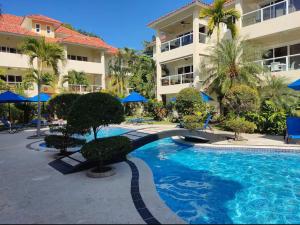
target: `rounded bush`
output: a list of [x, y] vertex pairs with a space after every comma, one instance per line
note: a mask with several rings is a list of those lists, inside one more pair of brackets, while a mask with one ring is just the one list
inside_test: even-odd
[[112, 137], [94, 140], [84, 145], [81, 150], [82, 155], [89, 161], [93, 162], [97, 162], [99, 167], [102, 167], [111, 163], [126, 160], [126, 155], [132, 151], [132, 147], [131, 142], [128, 137], [119, 136], [115, 136], [117, 137]]
[[62, 119], [67, 120], [71, 108], [73, 104], [77, 99], [77, 98], [81, 96], [82, 95], [76, 94], [71, 93], [69, 94], [61, 94], [56, 96], [49, 101], [48, 108], [49, 113], [53, 116], [55, 115], [60, 119]]
[[80, 96], [73, 104], [68, 117], [68, 123], [74, 131], [82, 134], [90, 132], [92, 127], [94, 134], [94, 138], [97, 139], [97, 132], [99, 127], [103, 126], [107, 126], [113, 124], [119, 124], [125, 120], [124, 115], [124, 110], [122, 105], [118, 99], [109, 94], [105, 93], [92, 93]]
[[260, 100], [259, 95], [257, 90], [250, 87], [246, 85], [235, 85], [228, 91], [223, 100], [223, 103], [226, 108], [230, 111], [234, 112], [238, 115], [243, 114], [249, 112], [249, 111], [254, 112], [258, 110], [260, 105]]
[[176, 104], [175, 106], [179, 114], [184, 115], [191, 115], [195, 113], [195, 111], [204, 111], [205, 109], [204, 110], [205, 107], [199, 92], [194, 88], [186, 88], [182, 90], [181, 90], [177, 96], [176, 100]]
[[199, 129], [203, 127], [203, 120], [202, 116], [192, 115], [188, 115], [183, 117], [184, 128], [188, 129], [189, 130], [195, 130]]
[[46, 136], [44, 140], [45, 140], [46, 145], [48, 148], [65, 149], [68, 147], [76, 147], [84, 145], [86, 142], [85, 140], [81, 139], [74, 138], [70, 137], [67, 137], [59, 135], [48, 135], [50, 136]]
[[257, 129], [256, 125], [252, 122], [247, 121], [245, 118], [241, 117], [235, 117], [237, 118], [233, 118], [229, 119], [226, 123], [226, 126], [231, 130], [235, 132], [235, 139], [238, 140], [240, 139], [240, 134], [243, 133], [252, 133]]

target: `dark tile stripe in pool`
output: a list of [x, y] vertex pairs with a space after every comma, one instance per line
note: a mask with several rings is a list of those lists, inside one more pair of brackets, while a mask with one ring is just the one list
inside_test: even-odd
[[130, 167], [132, 172], [131, 189], [131, 193], [132, 199], [134, 203], [135, 207], [142, 218], [145, 222], [147, 224], [161, 224], [151, 213], [146, 206], [144, 202], [140, 193], [139, 186], [139, 172], [135, 164], [131, 161], [128, 160], [126, 161]]

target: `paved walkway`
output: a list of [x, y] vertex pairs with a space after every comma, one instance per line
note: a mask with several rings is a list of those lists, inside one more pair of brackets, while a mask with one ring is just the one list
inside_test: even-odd
[[[65, 176], [48, 166], [48, 163], [53, 160], [53, 153], [49, 152], [42, 152], [26, 149], [26, 145], [36, 140], [25, 139], [29, 136], [35, 133], [26, 131], [14, 135], [5, 133], [0, 133], [0, 223], [67, 223], [78, 224], [94, 223], [117, 224], [145, 224], [135, 207], [130, 193], [132, 173], [128, 163], [123, 163], [115, 164], [116, 171], [116, 175], [112, 177], [103, 179], [94, 179], [88, 178], [84, 172], [74, 174]], [[143, 199], [147, 207], [153, 215], [160, 223], [183, 223], [162, 201], [157, 194], [153, 180], [151, 171], [143, 161], [132, 158], [130, 160], [137, 164], [140, 175], [140, 191]]]

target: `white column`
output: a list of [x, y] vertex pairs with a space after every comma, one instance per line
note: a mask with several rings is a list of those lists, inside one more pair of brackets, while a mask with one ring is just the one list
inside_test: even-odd
[[101, 52], [101, 72], [102, 70], [101, 77], [101, 81], [102, 89], [106, 89], [106, 66], [105, 53], [103, 52]]
[[193, 15], [193, 47], [194, 50], [193, 55], [193, 62], [194, 78], [194, 82], [193, 84], [195, 88], [199, 89], [199, 85], [200, 67], [200, 47], [199, 40], [200, 42], [199, 33], [199, 26], [200, 22], [199, 15], [200, 11], [197, 9], [195, 9]]
[[241, 17], [236, 23], [237, 29], [238, 27], [238, 31], [239, 33], [242, 27], [242, 22], [243, 10], [242, 6], [243, 0], [236, 0], [235, 8], [240, 12]]
[[160, 65], [161, 51], [161, 46], [160, 31], [157, 31], [156, 40], [156, 72], [157, 76], [156, 77], [156, 92], [157, 100], [160, 101], [162, 100], [162, 98], [160, 94], [161, 91], [159, 91], [163, 88], [161, 84], [162, 72], [161, 63]]
[[65, 61], [63, 62], [59, 62], [58, 67], [59, 74], [58, 85], [59, 88], [63, 87], [66, 88], [68, 87], [68, 83], [64, 83], [63, 85], [62, 81], [63, 83], [63, 77], [68, 74], [68, 70], [67, 67], [68, 61], [67, 57], [68, 53], [67, 50], [67, 46], [64, 45], [63, 47], [64, 49]]

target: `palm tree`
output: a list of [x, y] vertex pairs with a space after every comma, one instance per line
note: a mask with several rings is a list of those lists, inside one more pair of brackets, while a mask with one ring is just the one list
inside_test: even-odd
[[222, 101], [225, 95], [230, 88], [235, 84], [245, 84], [253, 87], [257, 86], [260, 80], [260, 76], [264, 71], [262, 66], [254, 61], [259, 60], [260, 53], [256, 51], [256, 48], [247, 44], [243, 41], [236, 39], [231, 40], [224, 40], [219, 43], [211, 49], [211, 52], [207, 58], [207, 61], [203, 61], [201, 70], [206, 78], [204, 82], [204, 86], [209, 90], [209, 92], [217, 94], [218, 101], [220, 105], [220, 109], [222, 113]]
[[119, 50], [115, 57], [113, 57], [109, 64], [110, 78], [110, 89], [117, 94], [122, 97], [123, 97], [126, 92], [126, 91], [128, 84], [128, 80], [131, 69], [135, 59], [134, 58], [134, 53], [128, 49], [126, 50]]
[[69, 84], [76, 85], [89, 85], [89, 81], [88, 81], [86, 73], [82, 71], [80, 72], [79, 72], [75, 70], [70, 70], [72, 71], [68, 71], [68, 75], [64, 76], [63, 83], [64, 83], [68, 82]]
[[[33, 80], [37, 84], [38, 90], [38, 95], [40, 97], [41, 87], [45, 78], [49, 76], [49, 72], [46, 71], [46, 69], [52, 68], [54, 77], [59, 75], [58, 66], [59, 61], [64, 61], [65, 59], [64, 49], [56, 43], [50, 43], [46, 42], [45, 38], [36, 39], [34, 38], [27, 38], [24, 42], [21, 47], [21, 52], [29, 56], [29, 63], [32, 68], [31, 72], [31, 76]], [[38, 96], [38, 117], [37, 132], [37, 136], [40, 136], [41, 116], [41, 104], [40, 99]], [[37, 66], [35, 68], [34, 64], [35, 60], [37, 62]]]
[[240, 17], [240, 12], [235, 9], [225, 9], [224, 4], [225, 6], [226, 0], [215, 0], [212, 7], [203, 8], [200, 12], [200, 18], [208, 18], [208, 35], [211, 36], [216, 28], [217, 30], [217, 43], [221, 42], [220, 41], [220, 25], [223, 24], [227, 25], [228, 28], [231, 32], [232, 38], [235, 38], [237, 35], [237, 28], [234, 23], [234, 21], [239, 19]]
[[275, 103], [275, 105], [282, 109], [282, 107], [286, 110], [288, 110], [291, 106], [296, 104], [299, 98], [299, 95], [294, 91], [289, 88], [285, 78], [278, 76], [274, 76], [270, 75], [265, 79], [260, 91], [262, 100], [270, 100]]

